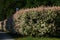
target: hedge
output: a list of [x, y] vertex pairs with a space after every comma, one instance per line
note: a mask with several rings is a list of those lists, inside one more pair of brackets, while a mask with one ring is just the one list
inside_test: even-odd
[[45, 10], [43, 11], [28, 11], [24, 13], [21, 13], [16, 21], [14, 18], [14, 20], [15, 24], [14, 29], [16, 32], [22, 35], [27, 35], [34, 36], [38, 36], [51, 35], [56, 35], [56, 33], [57, 29], [55, 28], [60, 28], [56, 25], [59, 25], [60, 22], [57, 20], [60, 20], [59, 18], [60, 16], [57, 15], [60, 15], [60, 11], [55, 11], [49, 10]]

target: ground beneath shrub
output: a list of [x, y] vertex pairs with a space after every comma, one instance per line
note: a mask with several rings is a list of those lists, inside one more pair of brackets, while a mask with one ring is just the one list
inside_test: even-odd
[[13, 36], [11, 36], [5, 32], [0, 32], [0, 40], [15, 40], [11, 37]]
[[50, 37], [19, 37], [21, 38], [16, 38], [16, 40], [60, 40], [60, 38]]
[[5, 32], [0, 32], [0, 40], [15, 40], [13, 39], [18, 40], [60, 40], [60, 38], [54, 37], [34, 37], [30, 36], [24, 37], [17, 37], [17, 36], [14, 38], [10, 35]]

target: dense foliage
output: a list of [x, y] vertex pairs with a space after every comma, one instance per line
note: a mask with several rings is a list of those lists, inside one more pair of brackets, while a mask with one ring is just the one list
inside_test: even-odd
[[31, 11], [24, 13], [20, 14], [20, 15], [17, 20], [13, 21], [15, 22], [15, 24], [14, 28], [16, 32], [22, 35], [27, 35], [38, 36], [42, 36], [48, 34], [54, 34], [56, 30], [55, 20], [57, 20], [55, 18], [57, 17], [57, 13], [53, 11], [49, 10], [45, 11], [41, 11], [39, 12], [35, 11]]

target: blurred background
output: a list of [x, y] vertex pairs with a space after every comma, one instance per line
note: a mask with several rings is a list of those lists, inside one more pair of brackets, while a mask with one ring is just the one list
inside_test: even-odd
[[16, 12], [16, 8], [18, 10], [19, 9], [26, 8], [30, 8], [42, 6], [60, 6], [60, 0], [0, 0], [0, 21], [5, 19], [8, 18], [8, 17]]

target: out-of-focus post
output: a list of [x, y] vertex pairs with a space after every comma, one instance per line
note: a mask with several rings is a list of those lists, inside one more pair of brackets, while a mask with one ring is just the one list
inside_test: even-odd
[[4, 26], [4, 21], [1, 22], [1, 28], [3, 32], [4, 30], [3, 26], [4, 28], [3, 24]]
[[1, 20], [0, 23], [0, 32], [2, 29]]
[[18, 9], [20, 8], [16, 7], [16, 12], [20, 10]]

